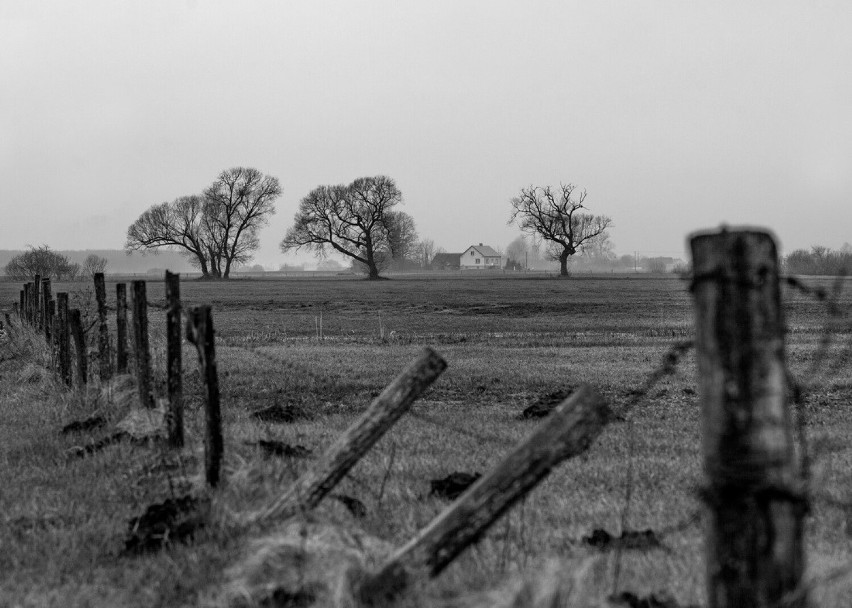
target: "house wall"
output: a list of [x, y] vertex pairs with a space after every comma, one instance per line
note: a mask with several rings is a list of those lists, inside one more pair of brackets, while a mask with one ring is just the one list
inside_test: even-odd
[[471, 245], [461, 256], [460, 263], [460, 269], [477, 269], [500, 268], [502, 264], [502, 258], [499, 256], [484, 256]]

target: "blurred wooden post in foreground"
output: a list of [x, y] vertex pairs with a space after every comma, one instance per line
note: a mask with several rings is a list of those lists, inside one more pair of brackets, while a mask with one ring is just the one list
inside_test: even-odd
[[52, 347], [54, 347], [56, 342], [55, 331], [54, 331], [56, 315], [56, 300], [52, 298], [47, 302], [46, 321], [46, 325], [45, 332], [47, 344]]
[[24, 300], [25, 308], [24, 319], [28, 325], [32, 325], [32, 284], [33, 283], [29, 282], [24, 285]]
[[210, 306], [201, 306], [193, 309], [187, 321], [187, 339], [195, 345], [198, 353], [200, 370], [204, 378], [207, 389], [205, 448], [205, 473], [207, 484], [214, 488], [219, 483], [221, 462], [223, 453], [223, 441], [217, 369], [215, 355], [215, 338]]
[[127, 373], [128, 363], [128, 345], [127, 322], [127, 308], [126, 283], [118, 283], [116, 287], [116, 372], [119, 374]]
[[76, 355], [76, 371], [78, 387], [84, 387], [87, 382], [87, 351], [84, 331], [83, 329], [80, 310], [76, 309], [69, 310], [68, 323], [69, 329], [75, 345]]
[[57, 295], [57, 305], [58, 309], [57, 314], [56, 336], [58, 356], [58, 363], [60, 376], [65, 383], [70, 386], [72, 379], [70, 361], [69, 326], [68, 292], [59, 292]]
[[182, 332], [181, 317], [182, 311], [180, 297], [180, 275], [165, 271], [165, 292], [167, 304], [167, 383], [169, 406], [166, 418], [168, 439], [169, 446], [176, 448], [182, 447], [184, 443], [183, 428], [182, 372]]
[[698, 376], [702, 414], [703, 446], [709, 515], [707, 529], [708, 604], [710, 608], [806, 607], [808, 594], [804, 586], [803, 519], [806, 509], [805, 490], [790, 428], [784, 347], [784, 327], [780, 303], [777, 253], [774, 241], [768, 233], [750, 230], [724, 231], [694, 235], [690, 242], [693, 256]]
[[25, 320], [24, 319], [26, 313], [25, 302], [26, 300], [25, 289], [21, 289], [19, 295], [19, 306], [17, 311], [19, 316], [21, 320]]
[[110, 349], [109, 344], [109, 331], [107, 323], [107, 310], [105, 280], [104, 273], [100, 272], [93, 276], [97, 306], [98, 318], [98, 357], [99, 377], [101, 381], [109, 380], [112, 375], [112, 366]]
[[335, 486], [362, 457], [409, 408], [414, 402], [446, 368], [446, 363], [441, 356], [427, 347], [419, 357], [388, 385], [356, 422], [341, 435], [316, 464], [307, 471], [268, 507], [247, 515], [244, 519], [245, 524], [291, 517], [302, 511], [313, 509]]
[[144, 280], [133, 280], [132, 284], [133, 288], [133, 318], [135, 345], [135, 354], [137, 377], [137, 385], [141, 407], [150, 408], [154, 407], [151, 390], [151, 361], [148, 334], [148, 321], [146, 284]]
[[592, 444], [610, 419], [611, 411], [599, 394], [587, 385], [583, 385], [564, 401], [522, 442], [409, 542], [388, 559], [375, 574], [365, 578], [358, 591], [359, 600], [366, 605], [389, 603], [416, 578], [437, 575], [468, 547], [477, 541], [492, 524], [547, 476], [554, 467], [564, 460], [585, 452]]

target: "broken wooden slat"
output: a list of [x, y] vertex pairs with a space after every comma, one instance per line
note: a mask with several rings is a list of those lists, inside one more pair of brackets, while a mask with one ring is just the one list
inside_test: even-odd
[[477, 541], [488, 528], [517, 501], [535, 487], [557, 464], [588, 449], [610, 419], [611, 411], [598, 393], [587, 385], [582, 385], [538, 426], [532, 434], [475, 483], [408, 543], [397, 551], [377, 572], [362, 581], [358, 594], [362, 602], [369, 605], [391, 600], [404, 590], [413, 578], [424, 576], [436, 576], [470, 545]]
[[254, 523], [274, 519], [284, 519], [303, 511], [313, 509], [380, 438], [384, 435], [446, 368], [446, 363], [440, 355], [430, 348], [426, 348], [417, 359], [392, 381], [372, 403], [364, 414], [348, 429], [337, 440], [311, 469], [305, 473], [283, 494], [269, 506], [243, 517], [244, 523]]
[[220, 407], [220, 399], [215, 350], [215, 337], [210, 306], [200, 306], [193, 309], [187, 320], [187, 339], [195, 345], [198, 353], [200, 370], [204, 378], [207, 389], [207, 397], [206, 401], [205, 466], [206, 480], [209, 486], [214, 487], [219, 484], [221, 463], [223, 452], [223, 440]]

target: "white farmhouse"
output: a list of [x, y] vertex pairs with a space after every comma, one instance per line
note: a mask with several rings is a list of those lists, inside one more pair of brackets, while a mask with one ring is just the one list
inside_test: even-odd
[[461, 254], [460, 261], [460, 268], [463, 270], [478, 269], [498, 269], [502, 267], [502, 255], [490, 247], [481, 243], [478, 245], [472, 245]]

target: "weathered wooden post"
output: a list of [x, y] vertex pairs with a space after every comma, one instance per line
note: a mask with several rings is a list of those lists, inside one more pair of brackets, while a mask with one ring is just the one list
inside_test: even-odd
[[144, 280], [133, 280], [132, 284], [133, 288], [133, 318], [135, 345], [135, 354], [137, 377], [137, 386], [141, 405], [146, 408], [154, 407], [151, 391], [151, 361], [148, 336], [148, 326], [147, 303], [146, 284]]
[[33, 299], [32, 306], [32, 310], [33, 318], [32, 323], [35, 330], [40, 332], [42, 328], [41, 324], [42, 320], [41, 303], [41, 276], [37, 273], [34, 277], [32, 299]]
[[45, 339], [48, 344], [50, 344], [51, 334], [49, 314], [50, 302], [52, 301], [51, 280], [49, 277], [42, 279], [42, 283], [43, 317], [41, 323], [43, 327]]
[[213, 487], [218, 485], [220, 478], [220, 470], [223, 451], [223, 440], [221, 419], [217, 370], [215, 354], [215, 339], [210, 306], [201, 306], [193, 309], [187, 321], [187, 339], [195, 345], [198, 353], [200, 367], [207, 386], [206, 413], [205, 454], [205, 471], [207, 484]]
[[165, 292], [167, 303], [167, 381], [169, 408], [166, 418], [167, 427], [168, 443], [171, 447], [178, 448], [184, 445], [183, 426], [182, 371], [182, 332], [181, 319], [182, 311], [180, 297], [180, 275], [165, 271]]
[[360, 459], [411, 406], [414, 402], [446, 368], [445, 360], [432, 349], [426, 348], [421, 355], [393, 380], [371, 404], [365, 413], [345, 432], [336, 441], [313, 467], [305, 473], [269, 506], [247, 515], [243, 518], [245, 523], [263, 522], [272, 519], [285, 519], [303, 511], [311, 510], [322, 500]]
[[107, 312], [106, 293], [104, 273], [100, 272], [94, 274], [93, 280], [94, 282], [98, 316], [98, 357], [99, 377], [101, 381], [108, 381], [112, 375], [112, 367], [109, 340], [109, 332], [107, 322]]
[[26, 299], [25, 288], [20, 290], [19, 297], [19, 304], [18, 313], [21, 320], [24, 320], [26, 312]]
[[87, 351], [84, 331], [82, 325], [81, 314], [78, 309], [71, 309], [69, 312], [68, 322], [70, 333], [74, 341], [76, 353], [76, 367], [77, 385], [82, 388], [87, 384]]
[[56, 312], [56, 300], [52, 298], [47, 302], [46, 320], [45, 323], [45, 332], [47, 344], [53, 348], [55, 342], [54, 333], [54, 324]]
[[58, 305], [56, 334], [58, 357], [58, 361], [60, 376], [65, 383], [70, 386], [72, 381], [70, 359], [69, 326], [68, 292], [59, 292], [57, 295], [57, 307]]
[[29, 326], [32, 324], [32, 282], [28, 282], [24, 285], [25, 301], [25, 320]]
[[476, 542], [497, 519], [545, 478], [554, 467], [564, 460], [585, 452], [592, 444], [611, 418], [611, 410], [596, 391], [587, 385], [582, 385], [565, 400], [523, 441], [410, 541], [398, 550], [381, 566], [376, 574], [365, 577], [358, 592], [361, 602], [368, 605], [382, 604], [396, 598], [415, 578], [436, 576], [469, 546]]
[[116, 287], [116, 372], [119, 374], [127, 373], [128, 363], [128, 345], [127, 322], [127, 308], [126, 287], [126, 283], [118, 283]]
[[804, 585], [803, 519], [806, 509], [806, 492], [793, 440], [788, 409], [784, 339], [776, 246], [770, 234], [758, 230], [724, 230], [694, 235], [690, 240], [693, 259], [697, 357], [708, 508], [707, 541], [708, 599], [710, 608], [803, 607], [808, 603]]

